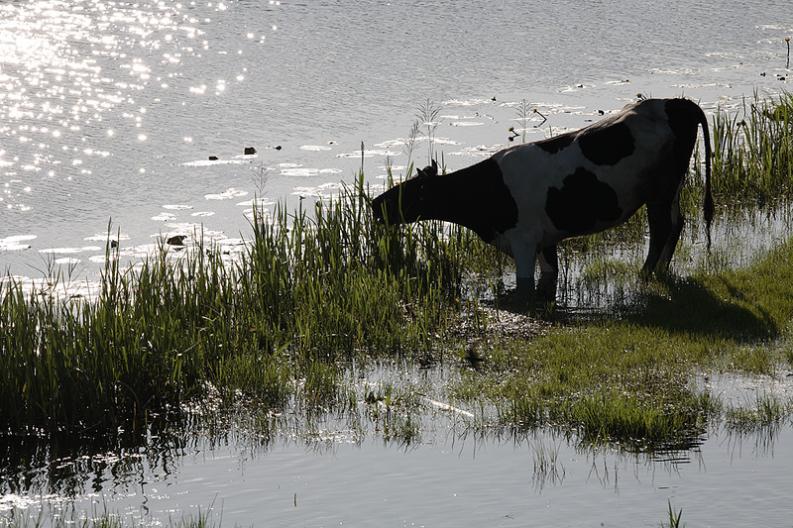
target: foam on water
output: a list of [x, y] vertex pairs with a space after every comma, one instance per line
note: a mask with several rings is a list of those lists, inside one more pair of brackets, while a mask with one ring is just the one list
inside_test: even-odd
[[4, 238], [0, 238], [0, 251], [18, 251], [28, 249], [32, 246], [28, 242], [36, 239], [38, 235], [13, 235]]

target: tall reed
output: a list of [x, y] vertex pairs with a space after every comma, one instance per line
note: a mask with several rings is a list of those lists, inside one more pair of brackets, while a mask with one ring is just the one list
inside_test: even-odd
[[333, 372], [355, 361], [409, 354], [434, 348], [458, 314], [463, 276], [471, 269], [470, 256], [483, 252], [483, 246], [470, 232], [433, 222], [402, 229], [387, 228], [372, 221], [367, 195], [360, 185], [345, 189], [337, 199], [317, 203], [311, 214], [278, 208], [271, 224], [257, 217], [247, 249], [234, 263], [224, 262], [219, 248], [196, 246], [178, 265], [168, 258], [165, 248], [137, 268], [121, 268], [116, 249], [109, 249], [96, 300], [64, 300], [48, 294], [29, 295], [13, 280], [0, 283], [0, 429], [32, 427], [99, 431], [143, 423], [151, 412], [175, 411], [186, 401], [204, 397], [212, 387], [224, 400], [242, 396], [279, 409], [298, 391], [311, 402], [314, 388], [326, 396], [333, 391], [320, 388], [339, 381]]

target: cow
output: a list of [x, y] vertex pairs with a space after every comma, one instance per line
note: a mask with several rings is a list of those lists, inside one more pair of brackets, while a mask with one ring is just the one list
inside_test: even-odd
[[[698, 126], [702, 125], [705, 150], [705, 193], [703, 211], [706, 227], [708, 250], [711, 243], [710, 230], [714, 207], [711, 193], [710, 140], [707, 119], [700, 107], [688, 99], [643, 99], [585, 128], [532, 143], [517, 145], [497, 152], [483, 162], [440, 176], [435, 162], [409, 179], [374, 198], [371, 203], [375, 220], [391, 224], [411, 223], [422, 220], [439, 220], [458, 224], [472, 230], [485, 241], [514, 258], [516, 265], [517, 291], [520, 298], [536, 295], [545, 300], [555, 300], [558, 272], [557, 245], [563, 239], [595, 233], [624, 223], [646, 203], [650, 236], [649, 250], [642, 268], [642, 276], [666, 274], [684, 225], [680, 207], [680, 195], [697, 137]], [[534, 273], [537, 259], [541, 273], [535, 290]]]

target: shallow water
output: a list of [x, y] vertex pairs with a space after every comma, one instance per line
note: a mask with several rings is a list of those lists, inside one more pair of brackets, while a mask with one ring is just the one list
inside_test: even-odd
[[224, 526], [610, 526], [621, 527], [658, 526], [666, 517], [667, 501], [682, 512], [687, 526], [789, 526], [792, 514], [791, 477], [793, 473], [793, 429], [788, 427], [774, 433], [739, 436], [719, 432], [692, 451], [641, 455], [624, 454], [614, 449], [580, 447], [547, 433], [498, 440], [466, 434], [460, 422], [455, 428], [442, 418], [435, 420], [437, 430], [411, 446], [384, 442], [375, 436], [360, 440], [348, 429], [324, 431], [325, 440], [279, 441], [264, 448], [199, 440], [167, 458], [127, 453], [128, 465], [112, 462], [84, 482], [85, 489], [74, 496], [35, 490], [0, 495], [0, 521], [14, 509], [21, 515], [35, 516], [42, 505], [49, 514], [76, 508], [78, 518], [106, 512], [116, 514], [127, 522], [135, 520], [154, 525], [212, 509], [214, 520], [222, 520]]
[[[36, 518], [42, 510], [45, 524], [58, 515], [74, 520], [109, 513], [129, 524], [159, 525], [208, 511], [225, 526], [600, 526], [628, 527], [657, 526], [666, 518], [668, 500], [690, 526], [789, 526], [793, 515], [791, 479], [793, 472], [793, 423], [790, 419], [740, 435], [717, 420], [689, 449], [634, 452], [613, 444], [593, 446], [548, 430], [525, 432], [483, 426], [468, 410], [438, 402], [437, 388], [454, 376], [453, 371], [389, 367], [356, 375], [359, 411], [308, 418], [289, 412], [266, 419], [244, 413], [218, 421], [211, 415], [195, 415], [186, 428], [151, 430], [144, 440], [114, 447], [41, 445], [39, 449], [18, 451], [18, 462], [0, 452], [3, 478], [0, 482], [0, 527], [8, 523], [10, 516]], [[793, 396], [793, 372], [782, 372], [777, 377], [701, 374], [696, 381], [700, 389], [720, 399], [727, 408], [752, 408], [763, 394], [788, 402]], [[417, 404], [386, 406], [364, 402], [363, 395], [384, 383], [394, 383], [395, 395], [418, 394]]]
[[[49, 274], [48, 266], [91, 274], [102, 261], [102, 252], [87, 248], [105, 239], [109, 220], [129, 238], [123, 245], [144, 248], [165, 233], [193, 234], [195, 224], [232, 239], [249, 231], [242, 196], [295, 201], [329, 195], [340, 179], [349, 180], [360, 165], [360, 141], [366, 144], [364, 167], [372, 185], [382, 184], [387, 156], [399, 167], [409, 162], [404, 143], [418, 106], [429, 98], [442, 104], [435, 147], [453, 170], [507, 144], [508, 128], [517, 123], [516, 107], [523, 98], [549, 118], [545, 125], [532, 113], [525, 139], [533, 140], [598, 118], [598, 111], [618, 109], [639, 92], [656, 96], [689, 95], [711, 109], [754, 92], [775, 92], [787, 86], [783, 37], [793, 31], [793, 20], [782, 2], [704, 4], [691, 1], [636, 5], [565, 2], [503, 2], [493, 6], [469, 1], [437, 6], [421, 2], [185, 2], [181, 3], [37, 0], [0, 6], [0, 235], [0, 267], [29, 277]], [[426, 160], [426, 140], [418, 139], [413, 161]], [[257, 155], [242, 156], [247, 146], [257, 148]]]

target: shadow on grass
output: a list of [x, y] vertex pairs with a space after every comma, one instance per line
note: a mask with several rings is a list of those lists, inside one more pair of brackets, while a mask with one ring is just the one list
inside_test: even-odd
[[743, 343], [775, 338], [780, 335], [781, 329], [765, 308], [723, 277], [714, 278], [711, 286], [696, 278], [669, 277], [648, 284], [635, 293], [629, 305], [617, 305], [610, 308], [554, 305], [543, 301], [528, 302], [516, 296], [515, 292], [506, 292], [487, 304], [504, 311], [526, 315], [562, 326], [575, 326], [596, 323], [623, 322], [662, 329], [674, 333], [685, 333], [695, 337], [724, 338]]
[[[686, 333], [694, 336], [732, 339], [738, 342], [748, 342], [779, 337], [780, 328], [768, 312], [759, 303], [754, 302], [725, 278], [716, 278], [719, 288], [711, 288], [698, 279], [688, 279], [670, 278], [660, 283], [664, 291], [644, 293], [638, 296], [636, 305], [631, 309], [626, 311], [624, 320], [635, 324], [661, 328], [673, 333]], [[723, 290], [725, 295], [720, 295], [715, 290]]]

